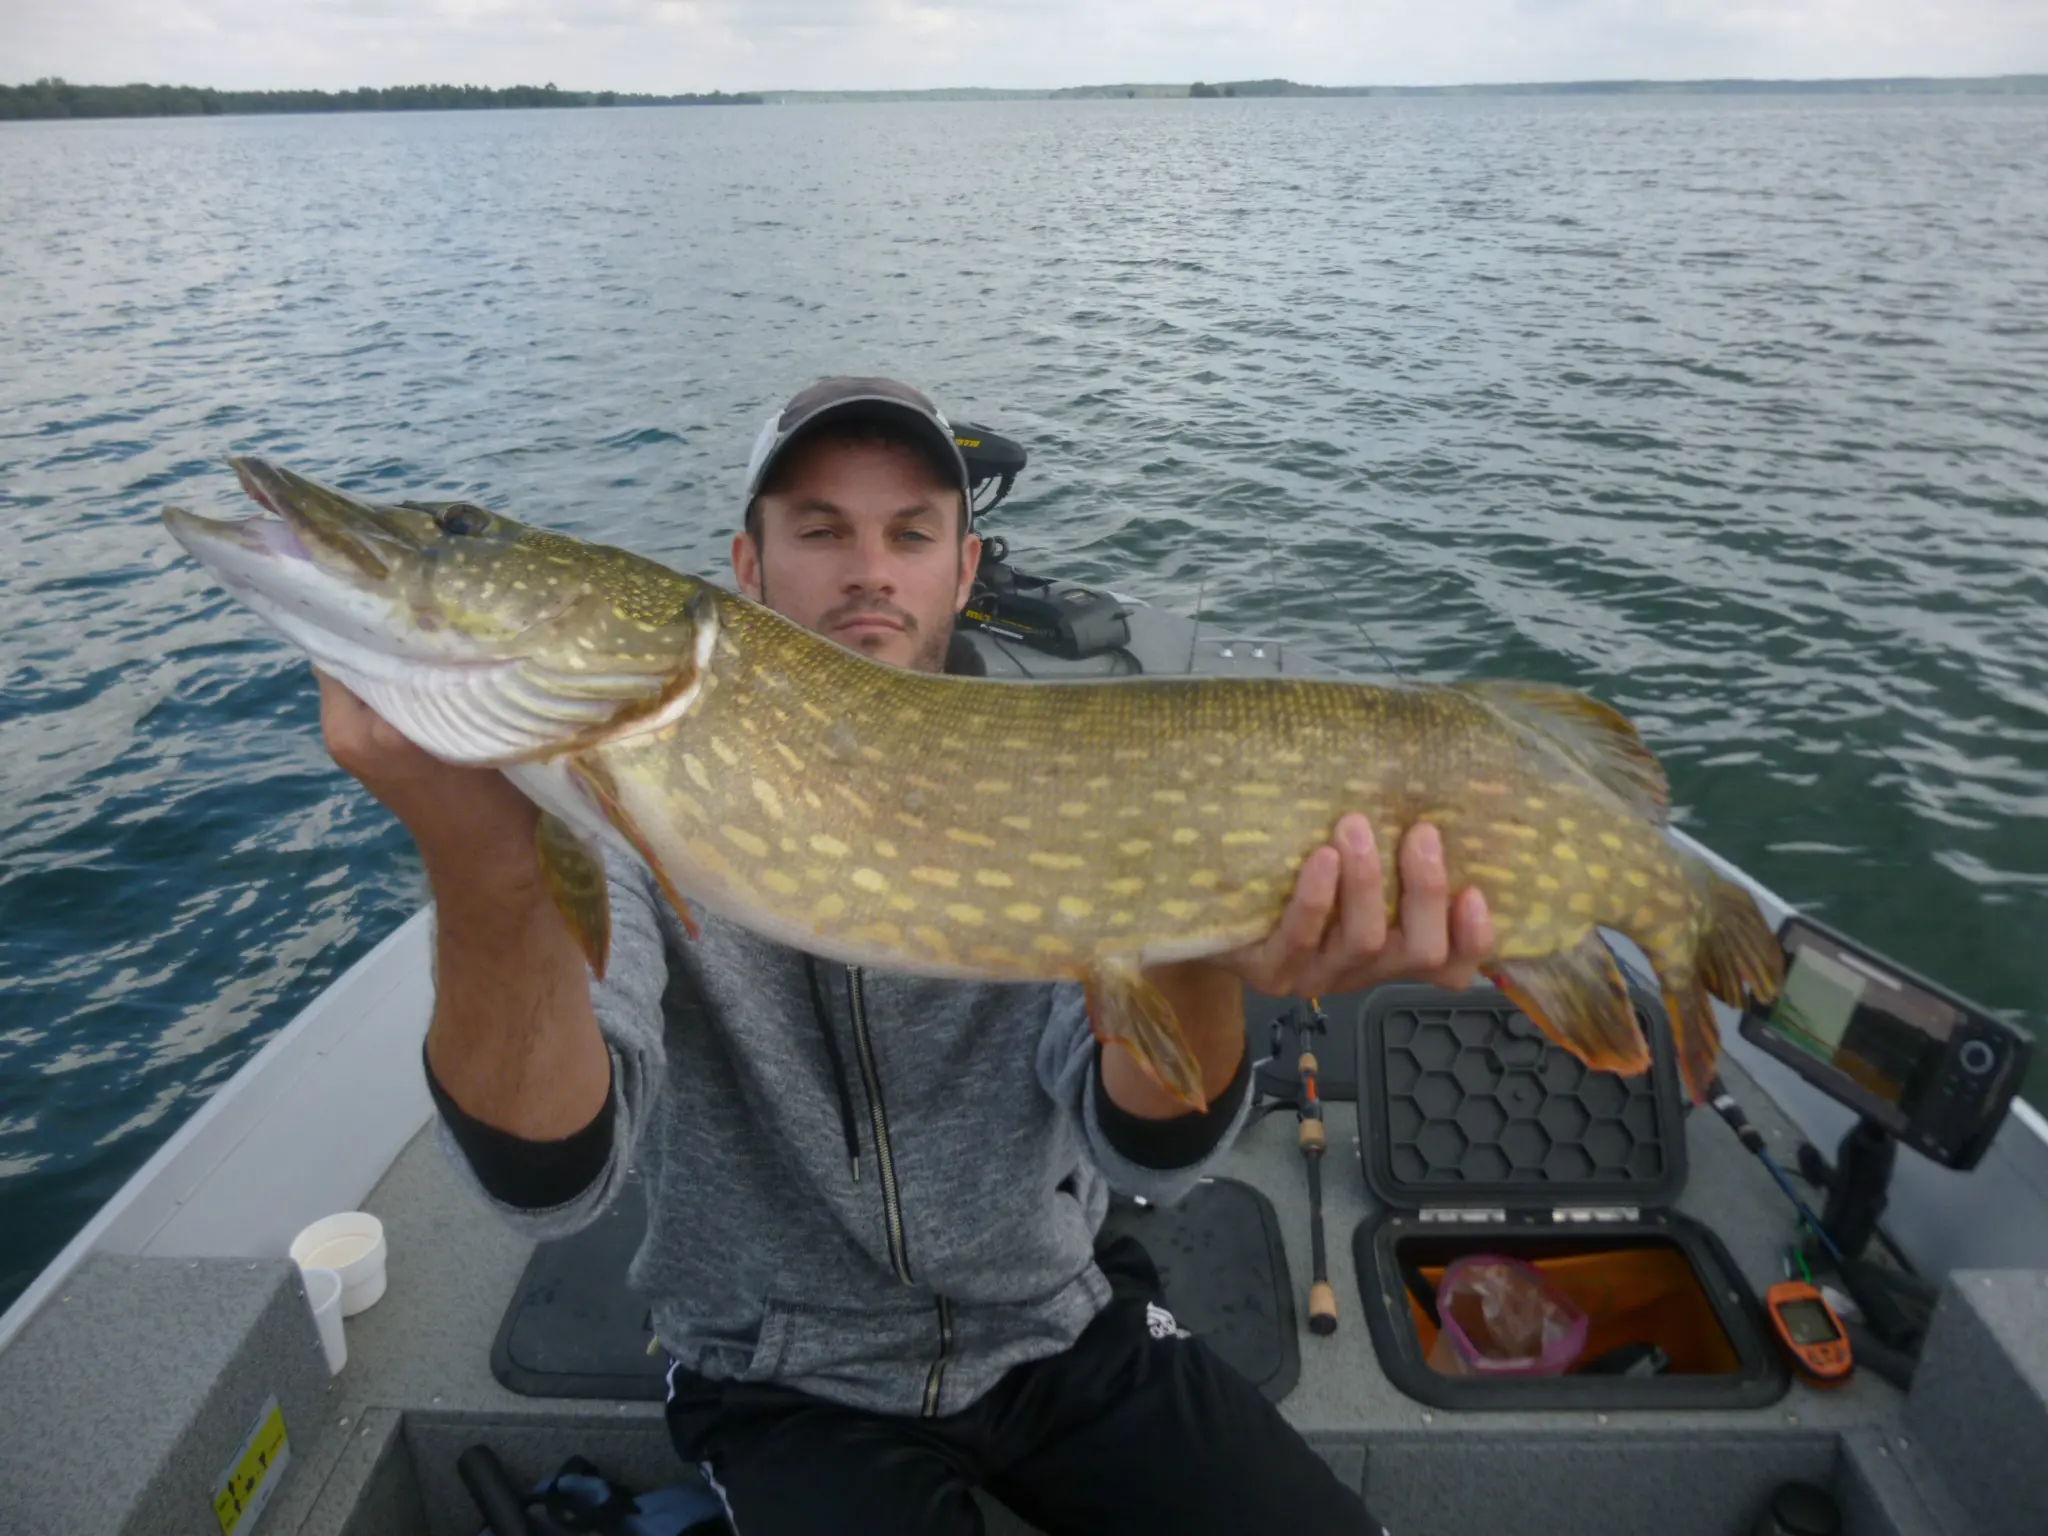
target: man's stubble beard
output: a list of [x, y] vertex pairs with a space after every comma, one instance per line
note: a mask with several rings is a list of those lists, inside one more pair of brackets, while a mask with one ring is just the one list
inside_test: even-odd
[[[882, 612], [898, 619], [916, 643], [911, 657], [901, 665], [908, 670], [934, 674], [944, 673], [958, 616], [949, 612], [942, 623], [928, 632], [910, 611], [887, 601], [857, 601], [828, 609], [812, 632], [830, 640], [829, 627], [854, 613], [866, 611]], [[757, 539], [756, 552], [763, 605], [781, 614], [770, 593], [764, 551]], [[956, 584], [962, 560], [956, 545]]]

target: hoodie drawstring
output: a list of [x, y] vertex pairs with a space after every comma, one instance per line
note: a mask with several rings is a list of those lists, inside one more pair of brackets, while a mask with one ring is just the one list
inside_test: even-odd
[[831, 1067], [852, 1179], [857, 1183], [860, 1179], [860, 1147], [844, 1060], [813, 957], [806, 954], [803, 958], [814, 1012], [822, 1032]]

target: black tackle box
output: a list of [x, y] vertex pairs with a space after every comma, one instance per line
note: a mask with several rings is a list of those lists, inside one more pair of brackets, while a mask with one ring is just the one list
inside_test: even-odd
[[[1652, 1071], [1631, 1078], [1595, 1071], [1554, 1045], [1498, 990], [1395, 986], [1373, 992], [1357, 1024], [1358, 1102], [1364, 1178], [1383, 1209], [1363, 1221], [1352, 1237], [1363, 1308], [1381, 1366], [1400, 1391], [1431, 1406], [1466, 1409], [1754, 1408], [1776, 1401], [1790, 1384], [1758, 1300], [1720, 1239], [1702, 1224], [1671, 1209], [1687, 1179], [1684, 1100], [1660, 1000], [1632, 988], [1639, 1023], [1652, 1045]], [[1470, 1254], [1500, 1254], [1532, 1263], [1589, 1315], [1589, 1332], [1578, 1362], [1564, 1375], [1541, 1377], [1455, 1375], [1430, 1364], [1437, 1339], [1434, 1286], [1447, 1263]], [[1650, 1354], [1660, 1350], [1665, 1368], [1658, 1375], [1588, 1372], [1597, 1360], [1611, 1369]]]

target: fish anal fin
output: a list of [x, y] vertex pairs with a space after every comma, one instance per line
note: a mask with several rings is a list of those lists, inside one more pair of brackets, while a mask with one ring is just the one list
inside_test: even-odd
[[1142, 1071], [1177, 1101], [1200, 1113], [1208, 1107], [1200, 1062], [1188, 1046], [1169, 1002], [1144, 976], [1137, 964], [1117, 961], [1098, 962], [1083, 979], [1089, 1019], [1094, 1035], [1106, 1047], [1113, 1045], [1126, 1049]]
[[1590, 930], [1574, 947], [1542, 956], [1495, 959], [1485, 968], [1490, 979], [1556, 1044], [1593, 1069], [1631, 1076], [1649, 1069], [1652, 1059], [1617, 964], [1596, 930]]
[[1666, 773], [1627, 717], [1610, 706], [1577, 691], [1558, 686], [1527, 682], [1486, 680], [1453, 685], [1486, 702], [1514, 722], [1545, 737], [1572, 762], [1642, 815], [1661, 827], [1669, 821], [1670, 799]]
[[566, 823], [551, 813], [541, 813], [536, 829], [536, 849], [540, 873], [553, 901], [595, 977], [601, 981], [606, 973], [610, 937], [610, 913], [606, 878], [601, 856], [591, 851]]
[[606, 819], [627, 841], [650, 871], [693, 942], [702, 936], [684, 898], [671, 881], [649, 844], [621, 804], [613, 781], [601, 762], [587, 756], [571, 757], [566, 765], [571, 776], [597, 803]]
[[1719, 1029], [1707, 989], [1696, 975], [1687, 975], [1664, 982], [1663, 999], [1680, 1065], [1681, 1076], [1690, 1099], [1697, 1105], [1707, 1102], [1709, 1085], [1715, 1080], [1721, 1044]]

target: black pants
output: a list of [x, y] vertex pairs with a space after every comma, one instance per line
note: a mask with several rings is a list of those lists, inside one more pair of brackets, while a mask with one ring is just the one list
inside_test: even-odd
[[933, 1420], [852, 1410], [776, 1385], [718, 1384], [676, 1369], [667, 1416], [672, 1437], [683, 1459], [704, 1465], [726, 1499], [737, 1536], [981, 1536], [985, 1523], [968, 1490], [977, 1485], [1050, 1536], [1216, 1536], [1285, 1531], [1291, 1536], [1382, 1536], [1379, 1524], [1257, 1389], [1216, 1357], [1198, 1338], [1179, 1336], [1159, 1309], [1157, 1272], [1135, 1242], [1108, 1243], [1098, 1257], [1117, 1295], [1067, 1352], [1011, 1370], [968, 1410]]

